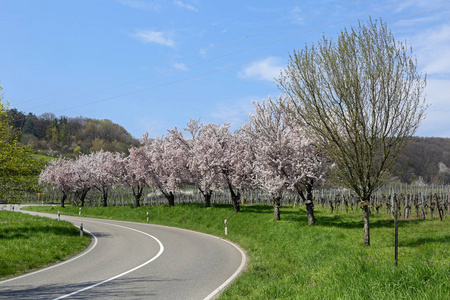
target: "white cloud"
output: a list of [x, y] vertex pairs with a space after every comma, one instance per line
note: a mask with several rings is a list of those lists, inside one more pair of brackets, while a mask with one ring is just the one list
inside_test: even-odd
[[303, 13], [302, 9], [298, 6], [296, 5], [290, 12], [290, 13], [293, 17], [295, 20], [299, 20], [299, 19], [303, 18]]
[[439, 28], [432, 28], [422, 32], [412, 38], [413, 50], [417, 53], [418, 61], [424, 71], [429, 75], [436, 74], [445, 74], [450, 75], [450, 25], [446, 24]]
[[175, 4], [173, 5], [175, 5], [182, 8], [196, 12], [198, 12], [198, 9], [195, 7], [189, 4], [187, 4], [181, 1], [177, 0], [172, 2]]
[[187, 66], [183, 63], [174, 63], [173, 66], [175, 69], [185, 71], [189, 70], [188, 66]]
[[161, 9], [161, 5], [152, 1], [138, 0], [115, 0], [119, 3], [123, 5], [129, 6], [129, 7], [137, 9], [148, 9], [156, 11], [158, 11]]
[[154, 43], [171, 47], [175, 47], [175, 43], [171, 38], [167, 37], [167, 34], [162, 32], [158, 32], [149, 30], [138, 30], [137, 32], [131, 35], [132, 36], [140, 41], [144, 43]]
[[246, 79], [251, 78], [260, 80], [264, 80], [273, 82], [275, 78], [277, 78], [280, 74], [280, 72], [285, 66], [281, 64], [279, 59], [273, 57], [269, 57], [252, 63], [239, 72], [239, 76]]
[[450, 137], [450, 108], [449, 104], [450, 96], [450, 80], [436, 79], [429, 79], [427, 82], [427, 86], [425, 91], [427, 95], [427, 102], [432, 105], [427, 109], [427, 117], [423, 122], [416, 135], [422, 136], [435, 137]]
[[227, 123], [231, 123], [231, 129], [236, 130], [246, 122], [250, 113], [254, 112], [254, 107], [251, 101], [251, 97], [246, 98], [242, 98], [237, 101], [227, 101], [227, 103], [218, 103], [215, 108], [211, 115], [214, 123], [220, 124]]

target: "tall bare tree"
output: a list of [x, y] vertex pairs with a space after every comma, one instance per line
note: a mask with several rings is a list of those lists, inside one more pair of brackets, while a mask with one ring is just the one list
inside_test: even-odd
[[335, 174], [342, 184], [353, 190], [360, 199], [360, 204], [364, 213], [364, 245], [370, 245], [369, 219], [369, 201], [372, 193], [384, 183], [399, 152], [405, 145], [407, 138], [414, 134], [425, 117], [426, 106], [424, 91], [427, 76], [417, 72], [417, 63], [411, 49], [404, 43], [395, 41], [394, 37], [383, 21], [371, 20], [367, 23], [359, 22], [358, 26], [341, 31], [336, 42], [324, 37], [316, 44], [293, 53], [288, 64], [278, 80], [279, 86], [291, 99], [295, 107], [292, 112], [306, 124], [309, 132], [323, 152], [333, 159], [335, 164]]

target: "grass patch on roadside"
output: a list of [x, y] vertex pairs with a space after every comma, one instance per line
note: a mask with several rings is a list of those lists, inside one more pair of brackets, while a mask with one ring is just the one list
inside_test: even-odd
[[[450, 229], [449, 220], [442, 222], [438, 219], [426, 220], [409, 219], [399, 221], [399, 267], [394, 267], [394, 239], [393, 220], [387, 219], [385, 214], [371, 216], [371, 247], [363, 247], [363, 220], [360, 211], [330, 214], [328, 210], [316, 207], [317, 226], [308, 228], [305, 208], [281, 207], [281, 221], [274, 222], [272, 207], [268, 205], [242, 206], [240, 214], [234, 215], [232, 205], [214, 205], [210, 209], [198, 204], [183, 204], [170, 208], [166, 206], [157, 206], [136, 208], [128, 207], [83, 207], [81, 216], [141, 222], [146, 222], [146, 214], [148, 210], [151, 223], [185, 228], [212, 234], [224, 237], [224, 219], [228, 219], [228, 238], [246, 249], [250, 258], [248, 270], [221, 295], [219, 299], [450, 299]], [[58, 208], [62, 215], [78, 215], [78, 207]], [[26, 209], [55, 213], [57, 209], [48, 207], [30, 207]]]
[[79, 230], [72, 224], [68, 222], [60, 222], [48, 218], [38, 217], [16, 212], [0, 211], [0, 279], [2, 279], [48, 265], [48, 264], [64, 260], [77, 253], [85, 249], [90, 244], [90, 238], [86, 235], [80, 238]]

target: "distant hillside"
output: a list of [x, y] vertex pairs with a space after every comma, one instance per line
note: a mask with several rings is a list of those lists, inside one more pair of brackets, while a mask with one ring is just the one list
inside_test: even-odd
[[107, 151], [127, 153], [130, 147], [139, 145], [139, 141], [130, 134], [121, 126], [109, 120], [100, 120], [81, 117], [73, 118], [69, 118], [64, 116], [58, 117], [51, 113], [45, 113], [39, 116], [30, 113], [26, 115], [16, 109], [9, 109], [8, 114], [11, 118], [12, 124], [14, 128], [21, 131], [20, 143], [30, 145], [35, 149], [43, 154], [51, 156], [57, 156], [61, 155], [71, 157], [79, 153], [88, 153], [92, 151], [97, 151], [101, 149]]
[[421, 177], [425, 183], [444, 184], [450, 184], [450, 169], [448, 168], [450, 165], [450, 138], [429, 138], [413, 137], [399, 156], [398, 160], [394, 168], [394, 174], [401, 182], [410, 183], [417, 180]]

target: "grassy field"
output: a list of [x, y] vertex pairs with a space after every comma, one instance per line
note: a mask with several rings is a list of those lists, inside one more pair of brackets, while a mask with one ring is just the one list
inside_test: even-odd
[[79, 231], [72, 223], [33, 216], [24, 214], [5, 211], [0, 211], [0, 279], [4, 279], [12, 275], [20, 275], [20, 273], [27, 271], [69, 258], [71, 256], [85, 249], [90, 244], [90, 238], [86, 235], [81, 239]]
[[[281, 207], [281, 221], [276, 222], [272, 221], [273, 216], [272, 207], [267, 205], [242, 206], [241, 212], [235, 216], [231, 205], [215, 205], [206, 209], [201, 205], [187, 204], [173, 207], [159, 206], [135, 208], [128, 207], [82, 208], [82, 216], [100, 218], [146, 222], [146, 214], [148, 210], [151, 223], [187, 228], [224, 237], [224, 219], [228, 219], [228, 239], [238, 243], [247, 250], [250, 260], [247, 271], [222, 294], [220, 299], [450, 299], [450, 221], [409, 219], [399, 221], [399, 267], [394, 267], [394, 239], [393, 220], [386, 218], [386, 214], [371, 215], [371, 247], [363, 247], [363, 219], [359, 211], [331, 215], [327, 209], [316, 207], [317, 226], [307, 227], [306, 213], [305, 208]], [[59, 208], [65, 215], [78, 215], [78, 207]], [[56, 209], [48, 207], [32, 207], [33, 210], [56, 212]]]

